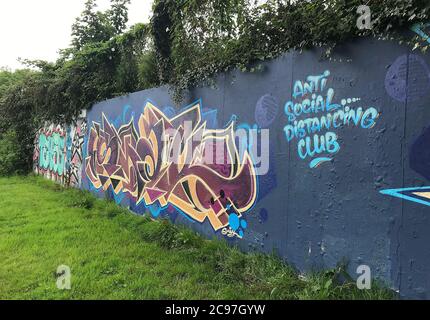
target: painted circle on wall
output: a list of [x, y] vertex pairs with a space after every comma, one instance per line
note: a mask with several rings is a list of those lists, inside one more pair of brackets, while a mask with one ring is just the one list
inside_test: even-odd
[[270, 126], [275, 120], [279, 112], [279, 103], [277, 99], [273, 96], [269, 94], [266, 94], [259, 99], [256, 106], [255, 115], [255, 119], [257, 124], [262, 128], [266, 128]]
[[417, 55], [412, 54], [408, 56], [405, 54], [396, 59], [396, 60], [389, 69], [386, 75], [385, 86], [387, 93], [394, 99], [400, 102], [410, 102], [418, 100], [428, 94], [430, 87], [430, 70], [426, 62], [422, 58]]

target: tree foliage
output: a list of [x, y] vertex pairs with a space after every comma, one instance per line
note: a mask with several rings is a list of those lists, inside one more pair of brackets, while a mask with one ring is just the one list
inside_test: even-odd
[[120, 34], [125, 30], [128, 19], [128, 11], [127, 6], [130, 2], [130, 0], [111, 0], [111, 8], [105, 12], [96, 11], [97, 4], [96, 0], [87, 0], [85, 4], [85, 8], [80, 17], [78, 17], [72, 27], [72, 42], [73, 48], [79, 50], [89, 44], [91, 44], [108, 41], [113, 37]]
[[[327, 56], [341, 43], [360, 37], [372, 36], [377, 38], [392, 39], [416, 44], [417, 40], [404, 38], [397, 31], [428, 19], [430, 8], [430, 2], [423, 0], [306, 0], [301, 1], [281, 0], [266, 0], [261, 6], [252, 0], [189, 0], [185, 1], [165, 0], [156, 0], [154, 4], [154, 14], [152, 24], [156, 29], [153, 34], [156, 45], [168, 54], [166, 58], [172, 67], [167, 69], [171, 72], [163, 77], [174, 87], [179, 95], [182, 91], [211, 79], [214, 74], [236, 68], [253, 71], [256, 64], [261, 61], [274, 58], [291, 49], [300, 50], [317, 47], [324, 47]], [[368, 5], [372, 13], [372, 28], [368, 30], [360, 30], [357, 26], [357, 8], [363, 4]], [[164, 61], [160, 61], [161, 69], [164, 65]]]
[[0, 98], [4, 96], [8, 90], [10, 88], [14, 85], [24, 80], [28, 75], [32, 74], [32, 71], [27, 69], [18, 70], [14, 72], [6, 68], [1, 68], [0, 71]]
[[21, 161], [20, 156], [21, 158], [20, 150], [16, 147], [19, 143], [15, 132], [11, 130], [4, 132], [0, 137], [0, 176], [14, 174], [19, 173], [19, 171], [23, 166], [17, 165]]

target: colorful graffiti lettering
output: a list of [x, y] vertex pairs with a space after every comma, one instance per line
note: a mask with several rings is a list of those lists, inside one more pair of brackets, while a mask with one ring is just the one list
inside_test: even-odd
[[33, 157], [33, 169], [35, 173], [43, 176], [54, 181], [68, 186], [79, 187], [81, 182], [82, 161], [83, 157], [82, 153], [86, 130], [86, 124], [85, 120], [79, 120], [75, 126], [47, 125], [38, 131], [34, 144], [35, 147]]
[[44, 176], [49, 179], [63, 183], [65, 171], [66, 155], [65, 131], [61, 126], [57, 126], [51, 125], [51, 126], [43, 128], [38, 132], [35, 143], [34, 162], [34, 169], [36, 173]]
[[[101, 124], [94, 121], [89, 133], [85, 171], [88, 179], [95, 188], [105, 190], [112, 189], [115, 194], [124, 193], [137, 204], [143, 203], [149, 206], [157, 203], [163, 208], [172, 205], [183, 212], [190, 218], [201, 223], [208, 220], [215, 231], [222, 230], [222, 234], [242, 237], [247, 223], [240, 217], [254, 205], [257, 193], [257, 183], [252, 160], [247, 151], [240, 157], [235, 142], [233, 124], [226, 129], [208, 129], [206, 121], [203, 121], [200, 103], [196, 103], [177, 116], [169, 118], [151, 103], [147, 103], [135, 126], [134, 119], [116, 130], [103, 113]], [[221, 164], [217, 161], [206, 161], [213, 156], [213, 151], [219, 145], [223, 146], [225, 162]]]
[[82, 173], [83, 153], [83, 149], [84, 141], [87, 130], [87, 125], [85, 120], [79, 120], [76, 125], [70, 127], [67, 136], [68, 137], [67, 144], [67, 160], [68, 160], [66, 164], [67, 168], [66, 184], [70, 186], [79, 187], [81, 184], [82, 178], [81, 171]]
[[[340, 146], [337, 134], [332, 131], [342, 127], [351, 125], [367, 129], [374, 127], [379, 116], [379, 112], [373, 107], [364, 108], [350, 106], [353, 104], [360, 102], [361, 98], [348, 98], [342, 99], [340, 104], [333, 103], [335, 92], [333, 88], [326, 88], [330, 71], [325, 71], [324, 73], [314, 76], [308, 76], [306, 81], [295, 81], [292, 97], [294, 99], [285, 103], [285, 114], [287, 115], [289, 124], [284, 129], [286, 138], [289, 143], [295, 139], [299, 139], [298, 144], [298, 154], [301, 159], [311, 158], [310, 168], [315, 168], [325, 162], [329, 162], [333, 160], [331, 156], [335, 154], [340, 150]], [[325, 114], [322, 116], [316, 116], [321, 113]]]

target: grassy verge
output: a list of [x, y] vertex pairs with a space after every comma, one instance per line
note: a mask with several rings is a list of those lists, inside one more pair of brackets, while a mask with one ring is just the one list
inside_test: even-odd
[[[352, 283], [340, 285], [333, 280], [337, 275], [332, 272], [310, 275], [305, 281], [292, 269], [275, 257], [258, 254], [244, 254], [220, 241], [205, 240], [190, 230], [172, 225], [165, 221], [152, 221], [147, 218], [136, 216], [110, 202], [97, 200], [88, 193], [77, 190], [66, 189], [37, 177], [0, 178], [0, 299], [7, 299], [391, 299], [392, 293], [377, 286], [369, 291], [359, 291]], [[59, 265], [69, 265], [72, 273], [72, 288], [69, 292], [56, 289], [56, 270]]]

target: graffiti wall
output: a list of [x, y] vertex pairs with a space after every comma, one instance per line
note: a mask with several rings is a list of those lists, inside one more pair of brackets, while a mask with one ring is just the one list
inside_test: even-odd
[[[249, 251], [275, 252], [300, 271], [333, 268], [340, 262], [347, 262], [349, 274], [356, 277], [357, 266], [370, 266], [373, 277], [384, 281], [404, 297], [430, 298], [430, 57], [388, 41], [362, 40], [342, 46], [329, 61], [320, 59], [321, 52], [291, 52], [273, 61], [263, 63], [259, 73], [232, 72], [218, 76], [215, 87], [195, 88], [189, 92], [183, 104], [175, 105], [167, 88], [157, 88], [98, 103], [87, 114], [86, 119], [68, 127], [48, 126], [40, 130], [35, 141], [35, 171], [55, 181], [89, 190], [101, 198], [109, 198], [136, 213], [187, 225], [209, 238], [218, 237]], [[427, 26], [418, 26], [413, 31], [425, 39]]]
[[46, 177], [47, 178], [57, 182], [64, 183], [65, 179], [66, 155], [66, 134], [64, 128], [61, 126], [49, 125], [39, 130], [35, 140], [35, 148], [33, 160], [34, 168], [35, 172]]
[[73, 125], [67, 126], [48, 124], [41, 128], [37, 134], [34, 143], [35, 147], [33, 159], [33, 169], [35, 173], [66, 186], [79, 187], [81, 186], [82, 177], [81, 173], [83, 158], [83, 147], [86, 131], [86, 120], [80, 119]]
[[[200, 223], [207, 221], [216, 230], [243, 238], [243, 232], [240, 227], [244, 227], [244, 221], [240, 222], [243, 213], [247, 212], [255, 202], [256, 194], [256, 176], [254, 172], [254, 165], [246, 150], [241, 160], [234, 140], [233, 123], [226, 129], [207, 129], [207, 121], [202, 118], [201, 104], [197, 103], [187, 108], [180, 114], [170, 118], [150, 102], [146, 102], [135, 124], [134, 116], [128, 122], [118, 127], [102, 113], [102, 123], [94, 121], [88, 138], [85, 174], [91, 187], [101, 192], [111, 192], [116, 197], [125, 197], [137, 207], [155, 208], [151, 215], [157, 218], [159, 211], [169, 207], [175, 211], [179, 211], [191, 220]], [[212, 161], [217, 144], [222, 144], [223, 156], [230, 157], [219, 163]]]

